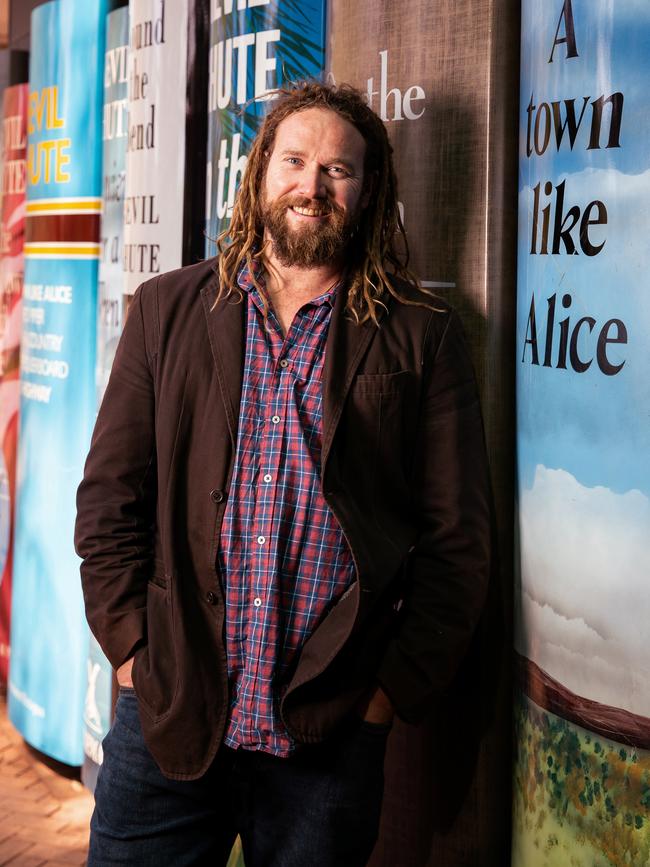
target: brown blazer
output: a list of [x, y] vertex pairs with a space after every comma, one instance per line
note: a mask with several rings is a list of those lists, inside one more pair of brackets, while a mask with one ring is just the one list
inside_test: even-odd
[[[322, 490], [352, 549], [358, 579], [325, 616], [305, 644], [287, 681], [279, 685], [282, 718], [291, 734], [302, 743], [320, 742], [341, 722], [371, 685], [380, 683], [405, 721], [418, 721], [451, 680], [468, 646], [483, 605], [489, 572], [490, 511], [484, 437], [473, 372], [457, 317], [441, 300], [434, 310], [392, 302], [378, 324], [356, 325], [344, 315], [344, 293], [339, 293], [331, 321], [324, 368]], [[146, 742], [166, 776], [193, 780], [207, 770], [222, 740], [229, 704], [224, 638], [224, 600], [216, 565], [218, 539], [233, 470], [243, 369], [246, 305], [225, 299], [213, 309], [217, 284], [213, 260], [153, 278], [135, 294], [97, 422], [78, 498], [76, 540], [89, 625], [113, 666], [118, 667], [135, 652], [133, 675]]]

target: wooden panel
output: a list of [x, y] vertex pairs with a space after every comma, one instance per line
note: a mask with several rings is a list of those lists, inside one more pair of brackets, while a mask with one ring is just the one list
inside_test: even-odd
[[0, 48], [7, 48], [9, 44], [9, 21], [10, 5], [9, 0], [0, 0]]

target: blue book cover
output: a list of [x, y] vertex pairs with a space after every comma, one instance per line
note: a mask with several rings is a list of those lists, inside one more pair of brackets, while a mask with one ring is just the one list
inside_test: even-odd
[[80, 766], [83, 756], [83, 712], [87, 678], [88, 632], [84, 615], [77, 557], [73, 545], [76, 489], [80, 481], [96, 412], [95, 374], [97, 286], [102, 179], [102, 109], [106, 0], [55, 0], [38, 7], [32, 12], [28, 120], [27, 182], [23, 351], [21, 359], [21, 395], [12, 631], [12, 656], [9, 680], [9, 716], [29, 744], [62, 762]]

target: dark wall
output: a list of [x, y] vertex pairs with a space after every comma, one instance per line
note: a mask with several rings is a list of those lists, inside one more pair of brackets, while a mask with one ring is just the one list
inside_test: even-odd
[[27, 70], [30, 30], [30, 18], [32, 10], [44, 0], [11, 0], [9, 16], [9, 43], [7, 48], [0, 50], [0, 93], [9, 85], [27, 80]]
[[42, 4], [43, 0], [11, 0], [10, 7], [9, 38], [9, 49], [29, 51], [30, 24], [30, 18], [32, 10], [36, 7]]

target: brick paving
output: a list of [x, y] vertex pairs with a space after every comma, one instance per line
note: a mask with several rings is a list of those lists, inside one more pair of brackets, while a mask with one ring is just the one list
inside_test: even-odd
[[29, 748], [8, 720], [5, 696], [0, 693], [0, 867], [62, 867], [69, 864], [80, 867], [86, 863], [88, 839], [88, 825], [93, 803], [92, 796], [78, 780], [70, 779], [41, 761], [36, 752]]

